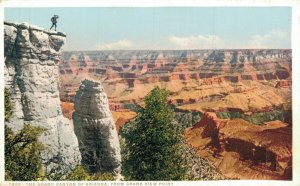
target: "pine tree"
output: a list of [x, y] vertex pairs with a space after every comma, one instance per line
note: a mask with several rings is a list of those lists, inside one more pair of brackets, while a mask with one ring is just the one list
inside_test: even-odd
[[122, 169], [122, 174], [129, 180], [180, 180], [185, 179], [186, 171], [186, 164], [180, 152], [181, 150], [181, 141], [182, 137], [176, 126], [172, 124], [172, 114], [167, 105], [167, 98], [168, 94], [167, 90], [156, 87], [145, 97], [145, 108], [140, 110], [137, 117], [133, 122], [133, 127], [124, 134], [125, 140], [125, 146], [123, 150]]

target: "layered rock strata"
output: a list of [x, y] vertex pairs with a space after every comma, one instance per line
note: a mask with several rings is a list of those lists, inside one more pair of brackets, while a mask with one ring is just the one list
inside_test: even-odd
[[73, 114], [73, 119], [75, 131], [79, 141], [79, 147], [82, 154], [82, 161], [88, 168], [92, 172], [113, 172], [117, 174], [120, 172], [120, 161], [121, 163], [120, 146], [115, 124], [112, 115], [109, 109], [108, 99], [100, 83], [96, 81], [84, 80], [81, 84], [75, 96], [75, 111]]
[[47, 30], [34, 26], [30, 26], [26, 23], [19, 24], [4, 22], [5, 74], [5, 86], [9, 91], [11, 95], [11, 100], [13, 107], [13, 114], [9, 122], [5, 123], [15, 131], [22, 129], [24, 123], [29, 123], [34, 126], [39, 126], [48, 130], [41, 136], [41, 142], [45, 145], [46, 149], [42, 154], [42, 160], [48, 173], [55, 171], [67, 172], [80, 162], [81, 158], [78, 146], [78, 142], [69, 120], [62, 115], [58, 87], [58, 64], [61, 54], [61, 48], [64, 44], [66, 40], [66, 34]]
[[59, 68], [62, 87], [61, 92], [61, 99], [67, 102], [72, 102], [75, 93], [79, 86], [81, 81], [86, 78], [97, 80], [101, 80], [103, 88], [108, 95], [112, 112], [127, 112], [128, 105], [137, 103], [142, 104], [144, 97], [156, 86], [168, 89], [170, 93], [169, 101], [176, 106], [180, 106], [181, 109], [196, 110], [203, 112], [212, 109], [215, 111], [228, 110], [235, 107], [243, 112], [265, 112], [266, 108], [275, 110], [284, 105], [290, 104], [291, 96], [292, 74], [292, 50], [274, 49], [235, 49], [233, 50], [177, 50], [161, 51], [157, 50], [147, 51], [140, 50], [124, 51], [80, 51], [64, 52]]
[[217, 118], [216, 114], [212, 112], [205, 112], [200, 122], [185, 131], [185, 140], [195, 149], [197, 149], [198, 154], [202, 157], [208, 158], [224, 175], [231, 178], [248, 179], [281, 179], [288, 180], [292, 179], [291, 169], [292, 153], [292, 130], [287, 124], [279, 121], [275, 121], [267, 122], [263, 125], [257, 126], [240, 119], [236, 119], [230, 120]]

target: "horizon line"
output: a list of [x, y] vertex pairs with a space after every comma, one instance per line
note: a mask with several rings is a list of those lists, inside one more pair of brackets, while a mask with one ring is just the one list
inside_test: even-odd
[[247, 50], [292, 50], [292, 48], [246, 48], [248, 49], [242, 48], [237, 48], [225, 49], [219, 48], [221, 49], [118, 49], [104, 50], [100, 49], [86, 50], [62, 50], [62, 52], [83, 52], [100, 51], [108, 52], [113, 51], [196, 51], [213, 50]]

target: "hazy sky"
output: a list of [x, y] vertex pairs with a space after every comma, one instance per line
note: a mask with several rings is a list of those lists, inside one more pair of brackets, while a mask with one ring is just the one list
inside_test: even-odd
[[95, 50], [99, 49], [103, 50], [124, 49], [200, 49], [223, 48], [291, 48], [291, 7], [208, 7], [150, 8], [79, 8], [5, 8], [5, 20], [16, 22], [27, 22], [31, 24], [46, 28], [50, 28], [51, 24], [50, 20], [53, 14], [59, 15], [57, 31], [67, 32], [67, 44], [64, 50]]

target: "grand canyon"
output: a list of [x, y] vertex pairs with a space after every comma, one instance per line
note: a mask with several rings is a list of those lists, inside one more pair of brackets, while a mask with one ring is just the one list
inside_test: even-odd
[[74, 111], [74, 97], [79, 88], [82, 81], [86, 79], [100, 81], [108, 97], [109, 107], [119, 133], [128, 122], [136, 117], [135, 105], [143, 107], [144, 103], [144, 98], [156, 85], [169, 91], [168, 103], [181, 120], [185, 143], [195, 151], [198, 156], [205, 159], [222, 175], [228, 179], [277, 179], [292, 180], [292, 51], [288, 49], [227, 49], [225, 50], [124, 50], [102, 51], [63, 51], [59, 66], [59, 88], [62, 111], [65, 117], [71, 119]]
[[[118, 6], [99, 6], [67, 7], [57, 2], [55, 7], [21, 7], [9, 5], [5, 7], [3, 36], [4, 52], [3, 68], [4, 72], [4, 103], [3, 146], [2, 150], [4, 155], [0, 171], [4, 182], [11, 181], [54, 181], [58, 184], [151, 185], [199, 185], [208, 183], [218, 185], [224, 181], [231, 185], [248, 184], [248, 180], [257, 180], [253, 184], [271, 184], [270, 179], [280, 185], [299, 185], [297, 165], [297, 145], [293, 138], [297, 137], [296, 95], [297, 85], [296, 73], [297, 55], [294, 48], [297, 44], [294, 32], [295, 3], [278, 3], [250, 5], [240, 2], [226, 4], [222, 3], [217, 6], [197, 5], [188, 6], [157, 1], [140, 6], [134, 4]], [[114, 181], [84, 183], [76, 181]]]

